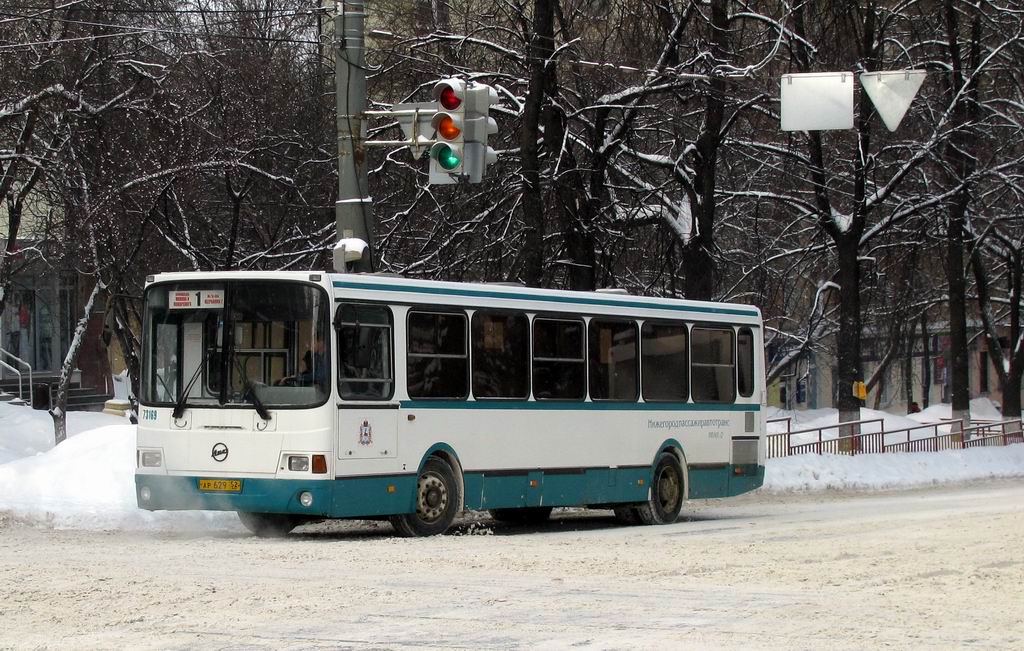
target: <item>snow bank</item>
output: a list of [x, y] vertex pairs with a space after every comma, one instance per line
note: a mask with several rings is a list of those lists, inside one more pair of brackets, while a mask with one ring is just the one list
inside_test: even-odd
[[0, 510], [7, 510], [22, 518], [37, 520], [59, 528], [116, 529], [162, 529], [167, 530], [224, 527], [240, 530], [240, 524], [232, 513], [189, 512], [185, 513], [144, 511], [137, 508], [134, 485], [135, 426], [129, 425], [115, 425], [84, 431], [45, 453], [0, 465]]
[[[13, 406], [6, 403], [0, 403], [0, 465], [17, 459], [46, 452], [53, 447], [54, 431], [52, 418], [47, 411], [33, 410], [24, 406]], [[67, 420], [67, 431], [69, 438], [99, 427], [128, 423], [127, 418], [100, 413], [88, 412], [69, 412]]]
[[[989, 398], [977, 398], [970, 401], [970, 411], [972, 420], [1002, 420], [1003, 416], [995, 404]], [[918, 413], [909, 415], [908, 418], [924, 423], [942, 420], [948, 420], [952, 418], [952, 409], [950, 403], [942, 403], [936, 405], [932, 405]]]
[[1024, 445], [1018, 444], [1004, 447], [991, 447], [921, 453], [846, 455], [803, 455], [771, 460], [767, 463], [764, 490], [770, 492], [837, 489], [874, 490], [904, 488], [1002, 478], [1024, 477]]
[[137, 508], [134, 487], [135, 428], [126, 418], [88, 412], [69, 412], [68, 417], [68, 439], [58, 447], [53, 447], [53, 424], [48, 412], [0, 404], [0, 511], [8, 511], [21, 518], [38, 521], [60, 528], [118, 529], [191, 529], [215, 527], [241, 530], [235, 514], [190, 512], [184, 513], [142, 511]]

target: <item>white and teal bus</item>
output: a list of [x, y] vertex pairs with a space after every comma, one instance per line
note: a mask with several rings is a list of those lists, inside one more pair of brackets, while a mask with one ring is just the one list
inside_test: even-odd
[[461, 510], [489, 510], [498, 520], [533, 521], [547, 518], [553, 507], [577, 506], [612, 509], [621, 520], [651, 524], [674, 522], [685, 499], [733, 496], [761, 486], [764, 470], [765, 399], [762, 319], [758, 309], [744, 305], [540, 289], [503, 285], [427, 281], [377, 275], [283, 272], [166, 273], [148, 279], [145, 297], [143, 378], [141, 384], [136, 481], [138, 506], [151, 510], [209, 509], [234, 511], [256, 535], [282, 535], [304, 522], [331, 518], [390, 519], [400, 535], [417, 536], [443, 533]]

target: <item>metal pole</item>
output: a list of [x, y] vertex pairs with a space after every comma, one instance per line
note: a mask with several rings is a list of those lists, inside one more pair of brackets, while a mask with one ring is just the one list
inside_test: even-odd
[[[361, 261], [353, 265], [356, 271], [372, 271], [373, 265], [374, 224], [372, 213], [372, 201], [368, 194], [368, 179], [364, 148], [365, 136], [364, 113], [366, 106], [366, 75], [364, 29], [365, 16], [363, 0], [342, 0], [338, 3], [339, 11], [335, 18], [334, 42], [336, 71], [336, 112], [338, 139], [338, 164], [339, 192], [336, 207], [337, 239], [356, 238], [364, 240], [369, 246]], [[344, 251], [335, 250], [333, 264], [335, 271], [344, 272], [346, 267], [343, 257]]]

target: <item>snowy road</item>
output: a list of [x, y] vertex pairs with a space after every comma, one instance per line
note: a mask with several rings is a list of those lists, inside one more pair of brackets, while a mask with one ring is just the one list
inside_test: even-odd
[[415, 540], [395, 539], [386, 524], [361, 523], [309, 526], [285, 541], [266, 541], [228, 532], [94, 532], [45, 529], [0, 519], [0, 648], [236, 648], [257, 649], [322, 648], [756, 648], [802, 649], [929, 648], [1024, 648], [1024, 481], [996, 482], [901, 492], [762, 495], [687, 505], [688, 520], [666, 527], [624, 528], [598, 513], [565, 513], [545, 528], [493, 528], [489, 519], [460, 525], [457, 535]]

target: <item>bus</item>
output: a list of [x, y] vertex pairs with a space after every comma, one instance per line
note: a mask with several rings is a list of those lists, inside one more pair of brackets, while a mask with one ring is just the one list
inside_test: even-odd
[[327, 519], [389, 519], [400, 536], [443, 534], [462, 510], [487, 510], [499, 521], [542, 522], [555, 506], [611, 509], [624, 523], [659, 524], [675, 522], [686, 499], [734, 496], [760, 487], [764, 477], [766, 397], [762, 318], [758, 308], [744, 305], [634, 296], [618, 291], [583, 292], [528, 288], [520, 285], [431, 281], [376, 274], [238, 271], [167, 273], [146, 278], [142, 372], [135, 480], [138, 506], [148, 510], [234, 510], [247, 529], [260, 536], [283, 536], [300, 524]]

